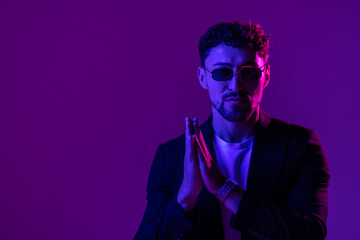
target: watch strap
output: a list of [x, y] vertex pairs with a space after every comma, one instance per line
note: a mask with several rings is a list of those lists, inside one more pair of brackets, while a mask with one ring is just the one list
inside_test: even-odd
[[234, 183], [228, 178], [227, 177], [224, 183], [219, 190], [216, 196], [217, 199], [221, 202], [223, 202], [233, 189], [235, 189], [237, 185]]

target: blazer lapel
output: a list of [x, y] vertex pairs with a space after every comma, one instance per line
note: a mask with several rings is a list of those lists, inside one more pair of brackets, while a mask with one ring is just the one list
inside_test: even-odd
[[[288, 133], [288, 129], [282, 125], [274, 123], [269, 115], [260, 109], [260, 116], [255, 128], [254, 142], [251, 157], [246, 190], [264, 199], [269, 199], [278, 179], [285, 154]], [[221, 226], [221, 229], [214, 227], [211, 232], [219, 236], [223, 237], [223, 231], [221, 218], [219, 204], [215, 196], [208, 192], [206, 188], [204, 187], [199, 195], [198, 202], [199, 209], [198, 210], [204, 218], [202, 223], [209, 227], [210, 226]], [[204, 137], [205, 142], [212, 156], [214, 156], [214, 151], [212, 141], [213, 134], [212, 121], [212, 114], [200, 127]]]
[[285, 153], [288, 134], [288, 129], [282, 125], [274, 123], [269, 115], [260, 109], [260, 118], [256, 125], [255, 130], [254, 140], [250, 163], [246, 190], [255, 194], [260, 197], [266, 199], [270, 198], [280, 173]]

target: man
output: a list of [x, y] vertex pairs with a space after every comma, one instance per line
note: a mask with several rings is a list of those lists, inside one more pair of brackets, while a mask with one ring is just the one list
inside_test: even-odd
[[208, 91], [210, 101], [212, 105], [212, 115], [200, 128], [196, 119], [186, 118], [186, 134], [159, 146], [150, 172], [147, 190], [147, 207], [135, 239], [277, 239], [324, 239], [326, 235], [327, 203], [327, 189], [330, 177], [327, 158], [316, 131], [273, 118], [259, 108], [263, 91], [270, 81], [270, 67], [268, 63], [269, 49], [269, 38], [259, 24], [242, 22], [220, 23], [212, 27], [201, 37], [199, 49], [202, 66], [198, 68], [198, 78], [201, 86]]

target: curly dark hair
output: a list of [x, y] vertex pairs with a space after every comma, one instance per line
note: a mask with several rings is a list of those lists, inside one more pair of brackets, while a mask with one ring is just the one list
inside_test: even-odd
[[267, 63], [269, 55], [269, 35], [265, 33], [262, 27], [258, 24], [250, 21], [248, 22], [236, 21], [238, 22], [221, 22], [211, 27], [201, 36], [199, 46], [199, 50], [201, 65], [204, 66], [205, 59], [206, 59], [212, 48], [217, 46], [222, 43], [236, 48], [245, 47], [249, 47], [257, 51], [260, 57], [262, 57], [265, 61]]

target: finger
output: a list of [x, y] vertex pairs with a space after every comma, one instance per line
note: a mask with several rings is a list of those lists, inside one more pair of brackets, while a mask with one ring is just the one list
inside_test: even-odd
[[198, 127], [197, 129], [198, 125], [198, 121], [197, 118], [194, 118], [192, 124], [193, 124], [194, 132], [193, 138], [195, 145], [198, 145], [201, 147], [199, 144], [198, 133]]
[[196, 136], [196, 139], [195, 137], [198, 146], [200, 150], [203, 155], [206, 162], [207, 167], [210, 168], [211, 166], [211, 162], [212, 158], [208, 150], [204, 139], [201, 131], [199, 128], [198, 122], [197, 118], [194, 118], [193, 121], [194, 132]]
[[203, 144], [202, 146], [199, 136], [199, 134], [200, 128], [199, 130], [198, 122], [197, 118], [195, 118], [193, 119], [193, 123], [195, 138], [196, 142], [204, 154]]
[[198, 143], [198, 139], [197, 138], [196, 151], [197, 156], [199, 163], [199, 164], [204, 165], [206, 161], [205, 160], [204, 152], [203, 151]]
[[198, 129], [198, 133], [200, 133], [196, 136], [198, 136], [198, 140], [200, 147], [203, 151], [203, 152], [205, 159], [207, 167], [210, 168], [211, 166], [211, 162], [212, 158], [210, 153], [209, 152], [205, 142], [204, 138], [200, 129]]
[[194, 152], [193, 152], [195, 155], [195, 146], [194, 144], [195, 138], [194, 140], [195, 133], [193, 120], [189, 118], [189, 132], [191, 140], [191, 145], [193, 149], [192, 149]]
[[188, 137], [190, 134], [189, 128], [189, 124], [190, 120], [189, 117], [185, 117], [186, 132], [184, 133], [186, 133], [186, 137]]
[[190, 118], [186, 117], [185, 120], [186, 126], [185, 141], [186, 151], [188, 152], [191, 148], [192, 137], [191, 130], [190, 126], [191, 124]]
[[193, 120], [189, 118], [189, 124], [190, 122], [189, 127], [189, 128], [191, 136], [195, 135], [194, 134], [194, 131]]
[[197, 143], [202, 151], [202, 152], [206, 158], [207, 157], [208, 157], [206, 152], [207, 148], [206, 150], [206, 145], [204, 141], [203, 140], [202, 134], [200, 129], [199, 128], [198, 122], [197, 118], [194, 118], [193, 123]]
[[204, 155], [208, 158], [211, 158], [211, 156], [206, 145], [203, 135], [200, 129], [199, 130], [199, 140], [201, 144], [201, 145], [203, 148], [206, 154]]
[[203, 179], [206, 178], [208, 178], [209, 170], [211, 169], [207, 168], [206, 161], [203, 154], [200, 149], [198, 145], [196, 151], [197, 152], [198, 164], [201, 175]]
[[206, 146], [204, 149], [202, 146], [198, 139], [199, 138], [196, 138], [198, 146], [198, 147], [200, 150], [204, 160], [206, 163], [207, 168], [211, 168], [212, 165], [211, 162], [212, 159], [211, 156], [209, 156]]
[[200, 130], [198, 124], [198, 119], [196, 118], [193, 119], [194, 135], [193, 134], [195, 142], [196, 147], [196, 151], [198, 152], [200, 151], [204, 158], [205, 156], [206, 158], [205, 152], [202, 145], [201, 144], [201, 143], [199, 139], [199, 132]]
[[198, 135], [198, 119], [196, 118], [194, 118], [192, 124], [193, 122], [194, 133], [197, 137]]
[[204, 159], [205, 157], [206, 159], [206, 153], [204, 151], [203, 146], [202, 148], [200, 141], [199, 143], [199, 139], [196, 135], [195, 139], [197, 144], [196, 143], [197, 150], [201, 152]]
[[186, 118], [186, 143], [185, 148], [186, 146], [185, 152], [188, 157], [189, 160], [194, 160], [196, 157], [196, 152], [195, 145], [193, 137], [194, 133], [194, 129], [192, 121], [190, 118]]

